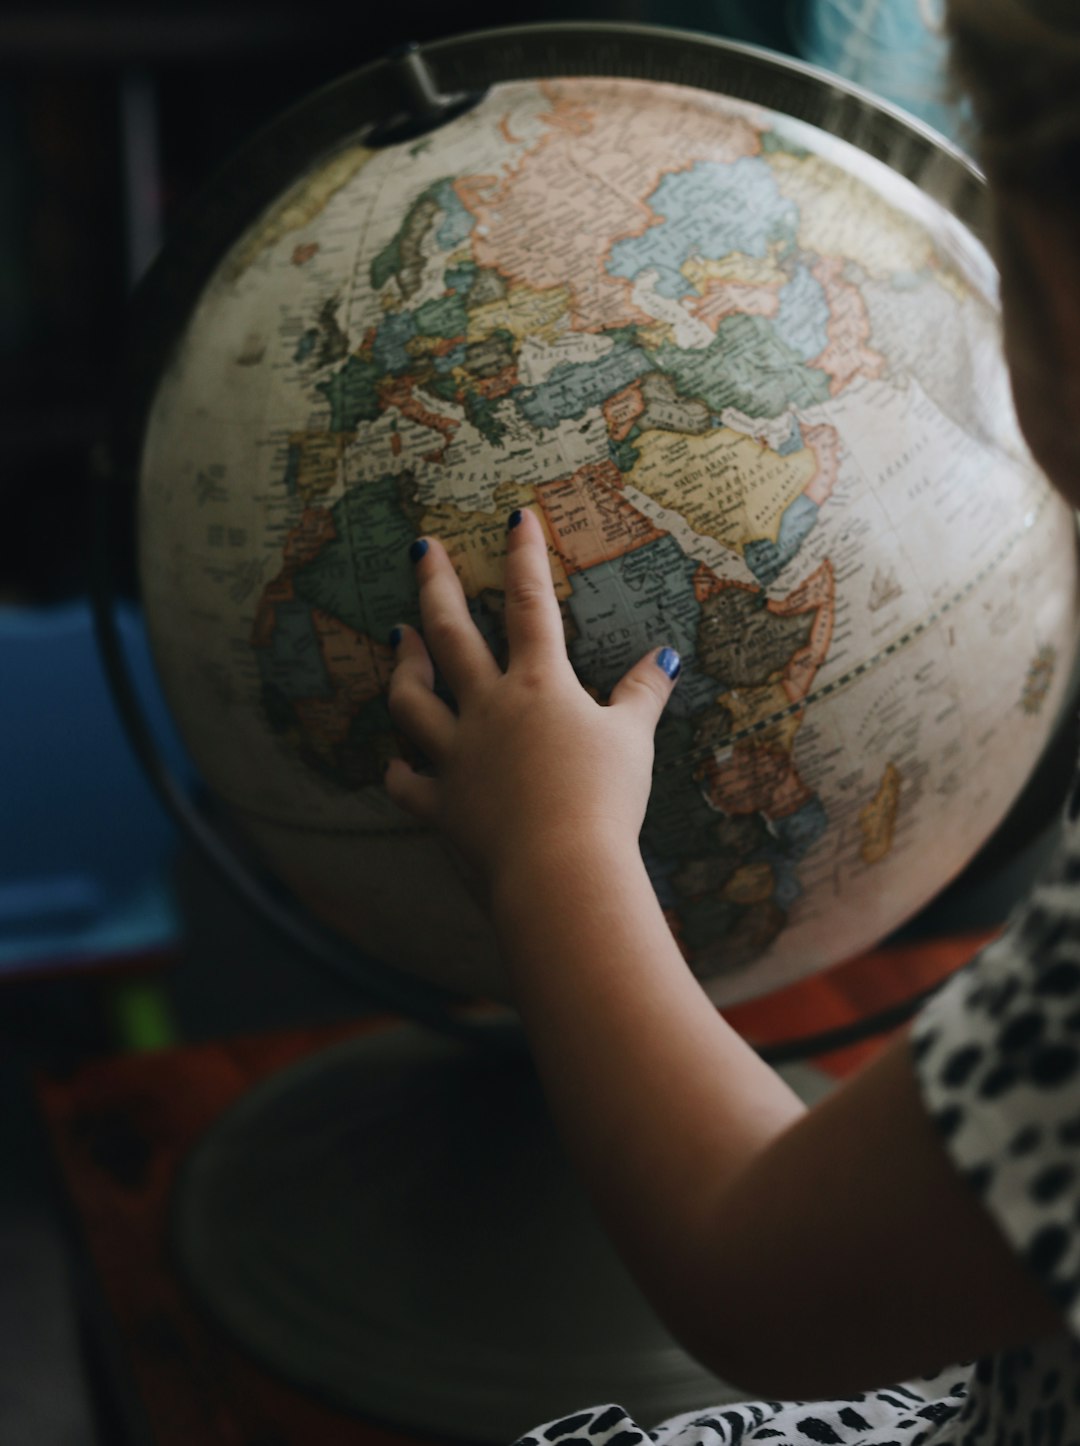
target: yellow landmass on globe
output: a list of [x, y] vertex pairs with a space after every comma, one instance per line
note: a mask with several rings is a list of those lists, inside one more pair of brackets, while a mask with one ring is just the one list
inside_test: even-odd
[[506, 518], [516, 508], [531, 509], [544, 528], [551, 562], [556, 593], [560, 601], [570, 596], [572, 588], [553, 541], [544, 511], [537, 503], [532, 487], [505, 482], [493, 492], [495, 511], [467, 511], [450, 502], [438, 502], [425, 508], [421, 522], [420, 532], [438, 537], [444, 544], [455, 566], [467, 596], [473, 597], [486, 590], [502, 590], [504, 586], [506, 543]]
[[1037, 716], [1041, 711], [1051, 687], [1057, 665], [1057, 649], [1050, 644], [1039, 648], [1029, 667], [1022, 694], [1021, 705], [1023, 712], [1029, 716]]
[[[404, 349], [407, 355], [415, 360], [428, 356], [441, 356], [446, 354], [447, 348], [447, 342], [443, 337], [422, 335], [412, 337], [404, 343]], [[385, 306], [386, 311], [392, 310], [394, 306]]]
[[482, 340], [499, 330], [509, 331], [519, 342], [530, 337], [553, 343], [564, 328], [571, 298], [569, 288], [561, 285], [539, 290], [525, 284], [511, 285], [505, 297], [470, 309], [467, 341], [474, 342]]
[[677, 346], [678, 343], [674, 328], [668, 321], [657, 321], [647, 326], [638, 326], [637, 331], [638, 344], [645, 349], [654, 351], [659, 350], [666, 346]]
[[377, 152], [361, 145], [354, 145], [338, 153], [287, 193], [249, 232], [230, 256], [226, 272], [228, 280], [235, 280], [266, 250], [272, 247], [288, 233], [302, 229], [319, 216], [329, 202], [363, 167]]
[[878, 863], [888, 856], [892, 849], [902, 779], [899, 770], [890, 762], [886, 766], [875, 797], [860, 811], [858, 816], [862, 839], [860, 854], [866, 864]]
[[648, 430], [637, 440], [640, 455], [627, 476], [628, 482], [664, 507], [678, 511], [697, 533], [711, 537], [740, 554], [745, 544], [762, 538], [777, 541], [782, 514], [804, 492], [818, 470], [818, 459], [809, 447], [788, 455], [780, 455], [757, 440], [727, 427], [718, 427], [698, 436]]
[[[737, 734], [774, 714], [785, 712], [791, 701], [782, 683], [778, 682], [755, 687], [740, 687], [721, 695], [718, 700], [731, 717], [731, 733]], [[802, 712], [779, 718], [759, 735], [760, 740], [771, 748], [788, 753], [793, 752], [795, 737], [802, 723]]]
[[722, 890], [722, 897], [729, 902], [744, 905], [766, 902], [772, 898], [775, 885], [774, 870], [768, 862], [757, 862], [744, 865], [735, 871]]
[[711, 284], [730, 284], [756, 288], [769, 287], [782, 288], [790, 279], [787, 273], [777, 264], [776, 253], [779, 248], [774, 246], [765, 257], [757, 258], [738, 252], [732, 252], [717, 260], [694, 256], [684, 262], [680, 269], [682, 276], [699, 292], [704, 293]]

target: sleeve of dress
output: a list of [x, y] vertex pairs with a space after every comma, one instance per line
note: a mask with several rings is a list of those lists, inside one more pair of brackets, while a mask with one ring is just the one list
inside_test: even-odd
[[929, 1001], [912, 1030], [913, 1057], [921, 1095], [954, 1164], [1066, 1318], [1074, 1338], [1080, 1337], [1080, 823], [1080, 781], [1070, 797], [1057, 854], [1040, 882], [1010, 919], [1002, 935]]

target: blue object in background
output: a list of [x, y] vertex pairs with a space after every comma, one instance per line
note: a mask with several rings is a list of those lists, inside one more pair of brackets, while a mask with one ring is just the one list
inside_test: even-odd
[[789, 27], [790, 0], [646, 0], [639, 17], [648, 23], [698, 30], [726, 38], [791, 52], [792, 42]]
[[[97, 648], [90, 606], [81, 601], [50, 608], [0, 607], [0, 976], [46, 965], [68, 966], [124, 958], [167, 948], [176, 943], [179, 925], [168, 882], [168, 867], [177, 842], [176, 831], [133, 754], [111, 696]], [[135, 607], [120, 604], [116, 620], [136, 689], [166, 759], [185, 781], [195, 776], [172, 725], [157, 685], [141, 618]]]
[[945, 0], [801, 0], [794, 28], [797, 49], [804, 58], [899, 105], [954, 140], [963, 132], [963, 117], [960, 107], [950, 99], [947, 72], [948, 48], [943, 29]]

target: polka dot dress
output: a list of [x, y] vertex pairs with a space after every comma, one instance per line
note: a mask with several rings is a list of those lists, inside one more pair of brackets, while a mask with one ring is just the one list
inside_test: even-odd
[[851, 1398], [814, 1402], [760, 1401], [689, 1413], [658, 1424], [634, 1422], [618, 1405], [598, 1405], [532, 1431], [518, 1446], [632, 1446], [649, 1440], [665, 1446], [739, 1446], [755, 1441], [775, 1446], [924, 1446], [981, 1446], [1080, 1446], [1080, 777], [1067, 805], [1060, 849], [1041, 881], [1014, 914], [1003, 934], [926, 1005], [912, 1031], [913, 1060], [922, 1098], [951, 1160], [1064, 1316], [1061, 1336]]

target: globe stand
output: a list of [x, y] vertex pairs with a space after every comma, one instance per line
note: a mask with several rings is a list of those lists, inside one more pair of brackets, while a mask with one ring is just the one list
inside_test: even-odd
[[345, 1410], [425, 1432], [474, 1441], [506, 1442], [539, 1422], [590, 1403], [616, 1400], [644, 1421], [739, 1397], [679, 1349], [647, 1306], [600, 1230], [558, 1144], [525, 1050], [481, 1051], [402, 1025], [322, 1051], [252, 1090], [194, 1150], [179, 1183], [174, 1205], [174, 1243], [181, 1270], [197, 1298], [249, 1354], [299, 1387]]

